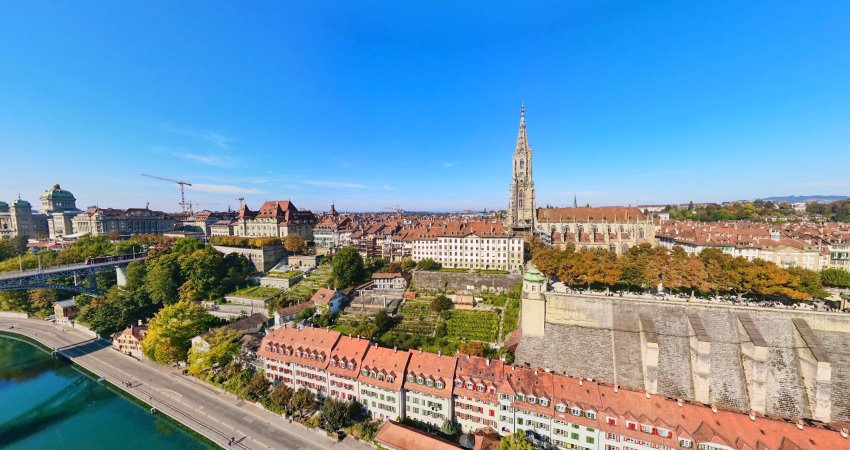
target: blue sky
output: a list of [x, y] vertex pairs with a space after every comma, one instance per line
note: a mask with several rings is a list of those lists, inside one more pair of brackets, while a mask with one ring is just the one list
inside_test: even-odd
[[243, 195], [254, 209], [265, 199], [292, 199], [298, 207], [322, 211], [334, 200], [339, 210], [376, 210], [397, 205], [406, 209], [506, 208], [520, 105], [525, 102], [539, 204], [568, 205], [576, 193], [580, 202], [598, 205], [725, 200], [787, 194], [848, 194], [850, 184], [850, 2], [738, 2], [516, 2], [390, 2], [28, 1], [4, 0], [0, 10], [0, 198], [8, 201], [19, 194], [35, 203], [41, 190], [57, 182], [75, 193], [79, 206], [177, 208], [178, 187], [139, 176], [143, 172], [195, 182], [187, 198], [214, 210], [239, 205], [235, 198]]

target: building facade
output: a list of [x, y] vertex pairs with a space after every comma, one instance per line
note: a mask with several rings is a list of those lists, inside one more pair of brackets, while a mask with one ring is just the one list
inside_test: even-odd
[[81, 212], [76, 206], [76, 199], [71, 192], [61, 188], [60, 184], [55, 184], [52, 188], [45, 190], [40, 197], [41, 205], [41, 212], [46, 215], [49, 239], [57, 239], [74, 233], [73, 226], [73, 218]]
[[169, 214], [144, 208], [132, 208], [125, 210], [107, 208], [91, 207], [78, 214], [72, 219], [74, 234], [88, 234], [96, 236], [101, 235], [116, 234], [120, 236], [128, 236], [134, 234], [159, 234], [175, 230], [175, 221]]
[[210, 231], [212, 235], [221, 236], [228, 235], [250, 237], [274, 237], [283, 238], [290, 234], [297, 234], [309, 241], [313, 240], [313, 230], [317, 221], [315, 215], [308, 210], [299, 211], [291, 201], [267, 201], [255, 212], [250, 210], [247, 206], [243, 204], [235, 220], [226, 223], [222, 221], [213, 223]]
[[545, 242], [562, 249], [571, 244], [578, 250], [604, 249], [620, 255], [637, 245], [646, 244], [655, 245], [655, 225], [651, 217], [645, 215], [639, 208], [631, 207], [575, 207], [571, 208], [541, 208], [537, 210], [537, 234]]
[[328, 395], [348, 401], [357, 400], [365, 406], [372, 417], [385, 420], [408, 418], [435, 426], [449, 420], [459, 425], [465, 433], [491, 429], [505, 436], [522, 429], [530, 436], [536, 448], [582, 450], [731, 450], [735, 449], [798, 450], [850, 448], [850, 438], [843, 422], [834, 427], [827, 424], [777, 419], [759, 413], [730, 410], [554, 372], [547, 369], [523, 366], [513, 366], [479, 357], [461, 355], [453, 357], [417, 351], [402, 351], [375, 346], [364, 339], [342, 336], [329, 330], [282, 328], [265, 337], [258, 353], [263, 357], [266, 376], [272, 381], [296, 388], [306, 387], [321, 397]]

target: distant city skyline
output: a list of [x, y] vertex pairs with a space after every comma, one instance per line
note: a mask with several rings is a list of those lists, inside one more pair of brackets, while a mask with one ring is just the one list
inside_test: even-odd
[[205, 209], [237, 209], [239, 196], [254, 210], [265, 200], [292, 200], [298, 208], [325, 211], [333, 201], [339, 211], [380, 211], [397, 205], [405, 210], [442, 211], [506, 209], [521, 104], [525, 102], [529, 141], [533, 149], [537, 205], [572, 206], [574, 194], [580, 205], [626, 205], [724, 201], [784, 195], [846, 195], [850, 190], [845, 164], [850, 157], [850, 37], [850, 4], [824, 1], [815, 8], [788, 2], [750, 2], [742, 4], [576, 2], [495, 7], [487, 2], [436, 6], [388, 3], [361, 5], [271, 4], [249, 9], [237, 4], [66, 4], [8, 3], [0, 21], [0, 153], [0, 201], [11, 201], [19, 195], [37, 207], [39, 194], [57, 182], [75, 194], [78, 206], [178, 210], [178, 186], [140, 176], [144, 172], [194, 183], [186, 198]]

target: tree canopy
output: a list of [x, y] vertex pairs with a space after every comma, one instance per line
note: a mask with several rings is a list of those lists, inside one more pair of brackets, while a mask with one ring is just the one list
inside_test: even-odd
[[299, 254], [303, 252], [306, 246], [306, 242], [303, 236], [299, 235], [301, 234], [289, 233], [285, 238], [283, 242], [284, 247], [286, 251], [292, 254]]
[[206, 332], [211, 328], [219, 324], [220, 320], [211, 315], [199, 305], [188, 302], [182, 301], [177, 303], [163, 307], [150, 321], [147, 334], [142, 343], [143, 352], [150, 359], [163, 364], [176, 362], [185, 360], [191, 344], [191, 338]]
[[332, 265], [331, 276], [334, 282], [334, 286], [338, 289], [350, 287], [362, 280], [365, 273], [364, 263], [363, 259], [356, 248], [349, 246], [342, 249], [333, 256]]

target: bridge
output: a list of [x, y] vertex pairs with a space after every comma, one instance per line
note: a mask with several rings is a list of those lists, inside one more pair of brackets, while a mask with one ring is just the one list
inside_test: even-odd
[[[119, 285], [125, 285], [124, 269], [129, 262], [144, 260], [148, 253], [143, 252], [130, 254], [94, 258], [82, 263], [57, 266], [13, 272], [0, 273], [0, 291], [25, 290], [42, 288], [62, 290], [94, 296], [102, 294], [97, 285], [95, 274], [99, 272], [110, 270], [116, 270]], [[60, 284], [58, 280], [63, 278], [73, 278], [75, 284], [71, 285]], [[83, 284], [84, 280], [89, 280], [88, 286]]]

